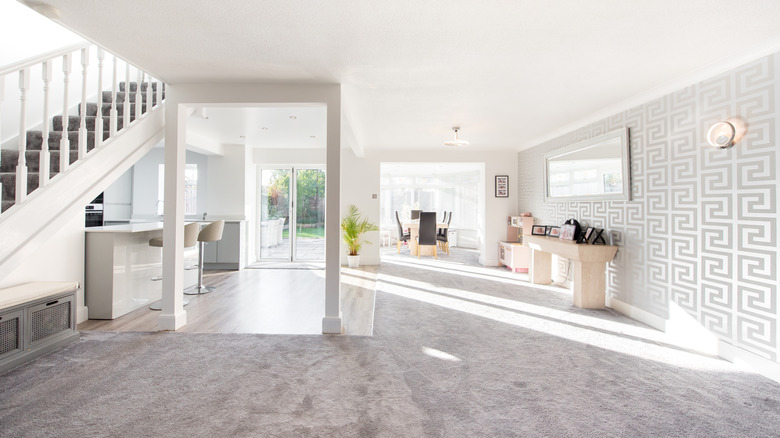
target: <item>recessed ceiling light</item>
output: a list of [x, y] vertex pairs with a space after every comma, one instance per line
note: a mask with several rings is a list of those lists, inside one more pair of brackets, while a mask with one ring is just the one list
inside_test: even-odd
[[261, 129], [264, 131], [268, 131], [270, 129], [267, 127], [262, 127]]
[[293, 115], [290, 115], [289, 118], [292, 119], [297, 119], [297, 116]]
[[243, 135], [238, 136], [243, 139], [247, 138]]
[[315, 139], [316, 137], [317, 136], [311, 135], [310, 138]]

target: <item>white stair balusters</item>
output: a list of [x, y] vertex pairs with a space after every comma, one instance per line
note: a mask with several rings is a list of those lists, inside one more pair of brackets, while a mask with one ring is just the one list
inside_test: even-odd
[[[142, 101], [141, 96], [142, 98], [141, 91], [141, 85], [143, 81], [144, 76], [143, 72], [139, 69], [137, 69], [138, 74], [138, 78], [136, 87], [135, 102], [136, 103], [135, 108], [135, 120], [140, 119], [142, 107], [141, 103]], [[130, 91], [130, 83], [126, 83], [126, 90]]]
[[163, 97], [162, 93], [163, 91], [163, 85], [162, 81], [156, 81], [157, 87], [156, 93], [157, 95], [157, 104], [155, 105], [159, 105], [162, 103]]
[[[118, 118], [116, 104], [117, 82], [117, 64], [118, 58], [115, 54], [113, 57], [113, 67], [111, 99], [110, 114], [110, 136], [114, 136], [118, 130], [117, 128]], [[98, 101], [98, 113], [102, 115], [102, 103], [103, 105], [102, 93], [98, 93], [100, 94]]]
[[129, 97], [130, 93], [129, 89], [130, 77], [130, 64], [127, 62], [125, 62], [126, 66], [125, 77], [125, 86], [123, 106], [123, 129], [125, 129], [129, 126], [130, 122], [130, 106]]
[[[15, 203], [20, 203], [24, 200], [27, 194], [27, 175], [28, 171], [26, 163], [26, 134], [20, 134], [18, 137], [18, 144], [19, 154], [16, 172]], [[25, 68], [19, 71], [20, 109], [20, 126], [19, 133], [26, 133], [26, 105], [27, 91], [30, 85], [30, 68]]]
[[[103, 48], [97, 46], [98, 72], [98, 99], [96, 116], [95, 121], [94, 135], [95, 149], [101, 146], [103, 142], [103, 127], [102, 104], [103, 74], [103, 64], [105, 57], [105, 52]], [[86, 115], [87, 111], [86, 105], [82, 105], [82, 113]]]
[[[70, 158], [70, 145], [67, 126], [69, 95], [69, 77], [71, 70], [71, 54], [69, 53], [62, 56], [63, 85], [64, 87], [63, 109], [62, 120], [63, 120], [62, 135], [60, 143], [60, 163], [59, 172], [63, 172], [68, 169]], [[24, 135], [24, 131], [20, 131], [20, 135]]]
[[151, 112], [153, 99], [152, 101], [152, 84], [153, 84], [151, 76], [148, 76], [148, 81], [146, 89], [146, 108], [145, 113], [147, 113]]
[[[81, 49], [82, 81], [81, 108], [86, 108], [87, 100], [87, 82], [89, 59], [89, 47]], [[78, 159], [83, 158], [87, 152], [87, 137], [86, 118], [85, 111], [81, 111], [80, 118], [80, 123], [78, 131]], [[68, 123], [65, 119], [63, 123]]]
[[[122, 129], [129, 127], [130, 122], [144, 117], [163, 102], [163, 82], [152, 78], [150, 74], [133, 66], [101, 48], [88, 43], [82, 43], [36, 56], [0, 68], [0, 105], [5, 112], [13, 112], [13, 118], [6, 115], [2, 130], [5, 136], [18, 143], [18, 147], [3, 151], [4, 175], [8, 193], [2, 200], [6, 209], [11, 205], [27, 202], [27, 193], [36, 187], [52, 185], [51, 174], [58, 164], [51, 161], [55, 151], [59, 150], [59, 173], [67, 172], [71, 166], [71, 152], [74, 160], [88, 157], [90, 149], [103, 146], [105, 137], [114, 137], [120, 130], [120, 116]], [[5, 100], [5, 77], [19, 74], [20, 115], [17, 125], [15, 99], [12, 109]], [[79, 53], [82, 70], [80, 94], [69, 92], [74, 59]], [[39, 157], [33, 159], [28, 167], [28, 147], [35, 150], [29, 155], [39, 152], [33, 141], [41, 141]], [[109, 77], [104, 77], [106, 56], [111, 56], [114, 68]], [[59, 92], [62, 92], [62, 112], [52, 109], [52, 104], [59, 108]], [[78, 144], [72, 144], [69, 134], [78, 135]], [[58, 135], [60, 135], [59, 146], [51, 147]], [[42, 107], [37, 94], [42, 90]], [[73, 116], [73, 124], [68, 114], [78, 115], [78, 120]], [[104, 108], [103, 87], [111, 91], [106, 91]], [[41, 69], [40, 80], [36, 70], [39, 65]], [[89, 138], [94, 134], [94, 143], [90, 145]], [[121, 117], [117, 105], [123, 105]], [[125, 80], [125, 86], [120, 90], [121, 80]], [[124, 65], [124, 75], [118, 69]], [[131, 76], [137, 78], [137, 82], [131, 82]], [[94, 113], [94, 128], [90, 119]], [[97, 82], [91, 78], [97, 73]], [[110, 88], [107, 80], [113, 81]], [[3, 186], [0, 182], [0, 195]], [[96, 105], [96, 111], [91, 110]]]
[[50, 176], [50, 154], [48, 141], [50, 132], [49, 103], [50, 95], [49, 90], [52, 77], [52, 72], [53, 64], [51, 59], [43, 62], [41, 66], [42, 71], [43, 95], [43, 100], [42, 139], [41, 150], [39, 160], [40, 160], [39, 171], [39, 186], [42, 187], [48, 184]]

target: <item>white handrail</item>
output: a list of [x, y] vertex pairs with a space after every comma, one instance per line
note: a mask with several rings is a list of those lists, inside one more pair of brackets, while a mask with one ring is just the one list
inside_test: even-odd
[[[16, 120], [18, 131], [16, 138], [18, 153], [16, 166], [15, 195], [11, 200], [15, 205], [25, 202], [27, 195], [28, 164], [26, 158], [29, 129], [38, 129], [41, 137], [38, 172], [38, 187], [49, 186], [51, 170], [49, 139], [53, 144], [52, 132], [59, 132], [59, 173], [65, 173], [70, 167], [71, 143], [69, 133], [78, 132], [77, 159], [87, 158], [89, 147], [96, 148], [102, 146], [104, 134], [110, 138], [129, 128], [131, 116], [135, 120], [141, 119], [162, 103], [163, 81], [153, 81], [152, 75], [123, 60], [125, 87], [122, 100], [117, 100], [118, 70], [117, 62], [120, 58], [112, 54], [112, 82], [107, 91], [111, 94], [108, 127], [104, 126], [103, 103], [103, 62], [107, 53], [97, 46], [97, 91], [96, 114], [87, 116], [87, 88], [93, 74], [90, 67], [93, 43], [84, 42], [58, 49], [11, 64], [0, 69], [0, 104], [4, 104], [5, 76], [19, 75], [18, 120], [14, 116], [4, 117], [8, 110], [7, 105], [3, 105], [0, 121], [4, 132]], [[52, 85], [59, 85], [62, 90], [62, 113], [54, 118], [61, 120], [55, 125], [50, 125], [50, 93]], [[73, 118], [73, 125], [69, 116], [75, 109], [75, 103], [71, 101], [69, 87], [81, 83], [78, 106], [79, 111]], [[81, 80], [71, 76], [73, 56], [81, 52]], [[40, 97], [44, 108], [32, 107], [31, 116], [42, 115], [42, 119], [33, 118], [31, 122], [27, 119], [30, 97], [37, 101]], [[30, 69], [41, 69], [41, 84], [30, 84]], [[61, 74], [56, 79], [52, 75], [54, 63], [61, 60]], [[118, 129], [117, 108], [122, 105], [122, 130]], [[131, 66], [137, 76], [137, 82], [131, 82]], [[156, 105], [152, 105], [154, 90], [157, 94]], [[43, 94], [30, 94], [30, 90], [41, 90]], [[94, 144], [87, 141], [94, 134]], [[131, 96], [135, 110], [131, 113]], [[30, 138], [36, 138], [37, 134], [33, 133]]]
[[93, 44], [89, 42], [83, 42], [57, 49], [29, 58], [19, 61], [4, 67], [0, 68], [0, 77], [12, 73], [17, 73], [21, 70], [41, 63], [47, 60], [59, 57], [66, 54], [92, 46]]

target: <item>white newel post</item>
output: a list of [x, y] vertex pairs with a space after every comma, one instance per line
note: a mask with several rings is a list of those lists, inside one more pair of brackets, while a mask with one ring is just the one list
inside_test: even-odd
[[87, 137], [86, 118], [85, 111], [87, 103], [87, 82], [89, 58], [89, 48], [85, 48], [81, 50], [82, 79], [81, 108], [78, 142], [78, 159], [82, 159], [86, 155], [87, 149]]
[[50, 129], [49, 110], [49, 85], [52, 78], [52, 60], [47, 60], [42, 63], [43, 101], [42, 139], [40, 158], [39, 177], [39, 186], [43, 187], [48, 184], [50, 176], [50, 155], [48, 142]]
[[129, 100], [130, 90], [129, 92], [130, 84], [130, 64], [126, 61], [125, 82], [125, 86], [123, 106], [123, 129], [127, 129], [130, 123], [130, 104]]
[[[97, 111], [96, 113], [94, 133], [95, 137], [95, 149], [101, 146], [103, 141], [103, 128], [102, 105], [103, 75], [103, 64], [105, 57], [105, 50], [99, 47], [97, 48], [98, 70], [98, 85], [97, 90], [98, 96]], [[83, 107], [82, 111], [86, 114], [86, 107]]]
[[142, 70], [138, 69], [138, 79], [136, 87], [135, 102], [136, 103], [135, 110], [135, 120], [139, 120], [142, 113], [141, 86], [144, 75]]
[[67, 170], [69, 166], [70, 152], [70, 144], [68, 136], [68, 122], [67, 124], [68, 114], [69, 86], [69, 76], [71, 69], [71, 54], [67, 54], [63, 56], [63, 61], [62, 69], [64, 77], [63, 82], [64, 89], [63, 110], [62, 116], [63, 124], [62, 135], [60, 143], [60, 167], [59, 172], [61, 173]]
[[25, 198], [27, 194], [27, 182], [26, 149], [26, 94], [30, 84], [30, 71], [28, 67], [19, 71], [19, 77], [20, 101], [21, 104], [20, 111], [20, 126], [18, 138], [18, 144], [19, 152], [18, 163], [16, 173], [16, 193], [15, 200], [16, 204], [20, 204]]
[[[114, 136], [117, 131], [118, 116], [116, 106], [117, 78], [117, 63], [118, 59], [115, 54], [113, 57], [113, 69], [110, 114], [109, 126], [110, 132], [110, 136]], [[102, 107], [103, 101], [101, 92], [98, 105], [98, 113], [102, 115]]]

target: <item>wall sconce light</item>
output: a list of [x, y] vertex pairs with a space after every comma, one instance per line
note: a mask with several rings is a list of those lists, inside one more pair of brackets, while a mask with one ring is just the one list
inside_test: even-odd
[[736, 128], [731, 122], [723, 121], [712, 125], [708, 131], [707, 136], [707, 141], [711, 146], [723, 149], [731, 146], [734, 144], [736, 133]]

